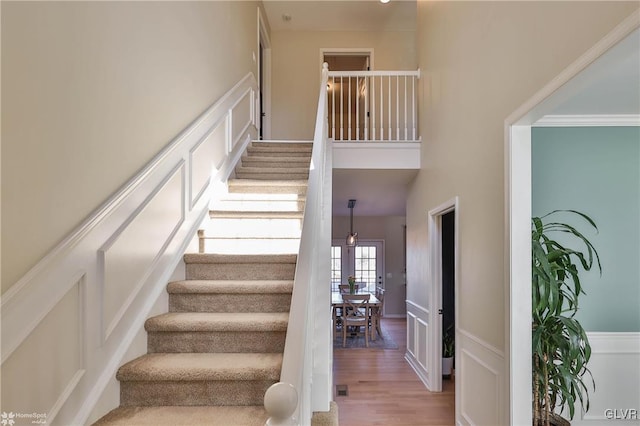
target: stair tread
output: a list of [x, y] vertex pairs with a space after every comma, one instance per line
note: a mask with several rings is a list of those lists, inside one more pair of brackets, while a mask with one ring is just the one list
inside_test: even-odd
[[262, 263], [267, 264], [272, 263], [296, 263], [297, 255], [295, 254], [251, 254], [247, 255], [243, 254], [221, 254], [199, 253], [186, 253], [184, 256], [185, 263], [190, 264], [208, 264], [223, 263], [227, 264], [234, 263]]
[[195, 332], [220, 331], [229, 332], [252, 331], [286, 331], [289, 317], [289, 313], [219, 313], [190, 312], [183, 313], [167, 313], [150, 318], [145, 323], [145, 329], [150, 332], [168, 332], [172, 331]]
[[118, 370], [116, 378], [121, 381], [196, 381], [229, 380], [241, 381], [258, 380], [279, 380], [283, 357], [281, 353], [154, 353], [144, 355], [125, 364]]
[[170, 294], [193, 293], [218, 294], [226, 294], [230, 293], [239, 294], [258, 294], [265, 293], [274, 294], [291, 293], [293, 289], [293, 280], [243, 280], [183, 280], [169, 283], [167, 290]]
[[286, 187], [291, 186], [297, 186], [306, 187], [309, 181], [305, 179], [293, 180], [285, 180], [281, 179], [264, 181], [266, 180], [248, 179], [229, 179], [228, 184], [230, 186], [267, 186], [278, 187], [282, 186]]
[[260, 219], [262, 218], [269, 219], [276, 219], [280, 218], [285, 219], [301, 219], [303, 216], [303, 212], [299, 210], [297, 211], [281, 211], [241, 210], [230, 210], [212, 209], [209, 213], [210, 217], [244, 217]]
[[257, 173], [274, 173], [272, 174], [281, 173], [309, 173], [309, 167], [288, 167], [278, 168], [270, 167], [250, 166], [246, 166], [236, 166], [236, 172]]
[[263, 406], [153, 406], [151, 407], [121, 407], [114, 409], [93, 425], [96, 426], [167, 425], [218, 426], [264, 426], [268, 416]]

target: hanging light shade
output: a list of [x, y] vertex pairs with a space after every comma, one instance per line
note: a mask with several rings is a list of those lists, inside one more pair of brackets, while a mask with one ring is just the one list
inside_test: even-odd
[[350, 210], [350, 231], [346, 238], [346, 245], [349, 246], [356, 246], [357, 244], [357, 233], [353, 233], [353, 209], [355, 205], [356, 201], [355, 199], [351, 199], [348, 203], [348, 207]]

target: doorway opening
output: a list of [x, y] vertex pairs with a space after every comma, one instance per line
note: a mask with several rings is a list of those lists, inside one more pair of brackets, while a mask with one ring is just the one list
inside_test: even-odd
[[[370, 113], [369, 86], [369, 79], [357, 72], [370, 71], [373, 67], [373, 49], [354, 50], [346, 49], [321, 49], [321, 62], [328, 64], [330, 71], [353, 73], [349, 75], [331, 78], [328, 84], [328, 114], [329, 122], [334, 124], [329, 126], [329, 137], [335, 140], [362, 140], [367, 139], [367, 125]], [[348, 125], [351, 123], [359, 123], [355, 126]]]
[[[428, 212], [428, 231], [430, 236], [432, 281], [431, 292], [429, 296], [432, 301], [428, 318], [430, 327], [429, 356], [429, 369], [427, 387], [434, 392], [455, 392], [456, 385], [464, 371], [455, 368], [455, 362], [458, 351], [455, 344], [458, 332], [457, 328], [458, 308], [457, 298], [458, 292], [459, 239], [458, 234], [458, 198], [456, 197]], [[455, 407], [459, 406], [459, 394], [455, 393]], [[446, 350], [446, 355], [452, 355], [453, 360], [443, 361]], [[444, 371], [450, 361], [453, 371]]]
[[[264, 19], [260, 8], [258, 8], [258, 37], [257, 41], [258, 51], [257, 59], [258, 85], [259, 85], [256, 103], [257, 110], [258, 138], [262, 140], [271, 138], [271, 121], [270, 117], [271, 105], [271, 43]], [[254, 54], [254, 60], [256, 59]]]
[[[640, 25], [640, 14], [634, 13], [592, 47], [508, 117], [505, 121], [506, 170], [505, 175], [506, 201], [506, 251], [508, 256], [504, 273], [505, 280], [507, 338], [509, 343], [507, 349], [510, 424], [532, 424], [531, 390], [532, 386], [531, 363], [532, 344], [531, 323], [531, 182], [532, 160], [531, 143], [532, 127], [547, 119], [585, 116], [590, 107], [584, 102], [573, 104], [577, 111], [566, 107], [566, 102], [580, 96], [584, 99], [591, 99], [592, 95], [584, 96], [586, 88], [593, 87], [616, 66], [618, 55], [628, 47], [625, 41], [636, 42]], [[623, 98], [619, 96], [605, 108], [601, 108], [602, 101], [598, 97], [597, 113], [591, 117], [610, 117], [609, 108], [614, 111], [623, 104]], [[557, 115], [557, 111], [564, 103], [563, 115]], [[636, 31], [636, 39], [631, 35]]]

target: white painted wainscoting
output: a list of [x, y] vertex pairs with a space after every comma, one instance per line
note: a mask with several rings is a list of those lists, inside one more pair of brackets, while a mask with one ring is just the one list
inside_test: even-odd
[[[507, 413], [505, 404], [506, 398], [505, 356], [503, 352], [465, 330], [458, 328], [456, 332], [456, 359], [455, 363], [456, 397], [456, 425], [497, 425], [508, 424], [506, 417]], [[434, 380], [433, 374], [439, 374], [440, 370], [434, 373], [435, 368], [430, 368], [439, 358], [429, 344], [432, 340], [429, 310], [410, 301], [407, 301], [407, 351], [405, 358], [428, 389], [432, 389]]]
[[429, 346], [429, 311], [425, 308], [408, 300], [406, 301], [407, 310], [407, 350], [405, 358], [428, 389], [432, 389], [431, 374], [429, 367], [432, 363], [433, 351]]
[[113, 383], [116, 370], [125, 361], [145, 352], [143, 324], [156, 304], [163, 299], [166, 285], [208, 210], [208, 203], [213, 189], [228, 178], [249, 141], [256, 137], [257, 85], [253, 74], [248, 74], [159, 153], [152, 161], [21, 279], [2, 298], [2, 354], [3, 391], [3, 411], [18, 413], [45, 413], [47, 424], [78, 425], [88, 421], [108, 384]]
[[[571, 424], [575, 426], [590, 426], [616, 423], [628, 426], [640, 426], [640, 333], [615, 333], [587, 332], [592, 350], [592, 355], [588, 365], [595, 382], [595, 391], [589, 390], [590, 408], [586, 413], [580, 412], [578, 406]], [[564, 413], [564, 417], [569, 418], [568, 413]]]

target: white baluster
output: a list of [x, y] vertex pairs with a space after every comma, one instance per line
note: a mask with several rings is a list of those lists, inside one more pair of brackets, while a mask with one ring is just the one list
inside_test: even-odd
[[389, 76], [388, 79], [388, 139], [391, 140], [392, 136], [392, 127], [391, 106], [391, 76]]
[[416, 127], [417, 123], [416, 110], [416, 103], [415, 94], [416, 90], [415, 87], [416, 79], [415, 75], [412, 79], [412, 106], [413, 124], [412, 122], [413, 128], [413, 140], [416, 140]]
[[404, 78], [404, 138], [405, 142], [408, 138], [408, 136], [407, 131], [408, 133], [407, 124], [407, 77], [409, 77], [405, 75]]
[[351, 140], [352, 128], [351, 120], [352, 104], [351, 93], [352, 89], [351, 85], [352, 77], [348, 77], [349, 84], [348, 85], [348, 92], [349, 90], [348, 101], [348, 140]]
[[335, 81], [335, 77], [332, 77], [332, 106], [331, 110], [332, 120], [332, 138], [337, 139], [336, 134], [336, 117], [335, 98], [336, 86]]
[[384, 140], [384, 97], [382, 93], [383, 88], [382, 87], [382, 80], [384, 80], [384, 76], [380, 76], [380, 140]]
[[340, 76], [340, 140], [344, 140], [344, 122], [343, 107], [344, 101], [343, 78], [344, 77]]
[[376, 123], [375, 116], [376, 118], [375, 89], [375, 78], [373, 75], [371, 78], [371, 92], [372, 90], [371, 96], [372, 94], [371, 111], [372, 115], [371, 120], [371, 131], [372, 133], [371, 138], [372, 140], [376, 140]]
[[396, 75], [396, 140], [400, 140], [400, 121], [399, 108], [400, 104], [399, 95], [399, 81], [400, 77]]
[[364, 96], [364, 110], [365, 108], [364, 115], [364, 140], [368, 140], [368, 131], [369, 119], [368, 115], [369, 109], [368, 99], [369, 91], [369, 77], [365, 76], [364, 79], [364, 91], [365, 89]]
[[360, 99], [359, 101], [360, 95], [360, 78], [356, 76], [356, 131], [355, 138], [358, 142], [359, 138], [359, 133], [360, 129], [359, 122], [359, 107]]

